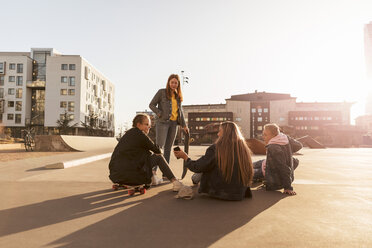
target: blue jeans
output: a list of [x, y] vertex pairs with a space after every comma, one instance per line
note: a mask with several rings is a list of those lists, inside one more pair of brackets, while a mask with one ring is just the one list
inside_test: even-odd
[[171, 149], [175, 139], [178, 127], [178, 125], [176, 121], [166, 121], [164, 122], [158, 121], [156, 125], [156, 144], [163, 150], [164, 156], [164, 157], [169, 165]]

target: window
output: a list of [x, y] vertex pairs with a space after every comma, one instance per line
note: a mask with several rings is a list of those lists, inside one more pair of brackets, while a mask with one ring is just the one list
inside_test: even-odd
[[9, 88], [8, 91], [8, 95], [14, 95], [15, 93], [15, 89], [13, 88]]
[[285, 118], [284, 117], [280, 117], [279, 120], [281, 122], [285, 121]]
[[69, 86], [75, 86], [75, 77], [69, 77]]
[[65, 119], [65, 115], [64, 114], [60, 114], [60, 120], [64, 120]]
[[23, 84], [23, 76], [17, 76], [16, 85], [18, 86], [22, 86]]
[[68, 102], [68, 111], [73, 112], [74, 110], [74, 102]]
[[235, 120], [238, 122], [242, 121], [241, 120], [240, 116], [239, 118], [238, 116]]
[[314, 120], [319, 120], [319, 117], [314, 117]]
[[60, 91], [60, 95], [67, 95], [67, 89], [61, 89]]
[[264, 113], [268, 113], [268, 108], [264, 108]]
[[15, 82], [15, 76], [9, 76], [8, 80], [9, 78], [9, 82]]
[[15, 123], [21, 123], [21, 114], [15, 114]]
[[60, 108], [67, 108], [67, 102], [65, 101], [61, 101], [60, 104]]
[[61, 64], [61, 70], [68, 70], [68, 65], [66, 64]]
[[17, 88], [16, 91], [16, 98], [22, 98], [23, 89], [19, 88]]
[[257, 120], [258, 122], [262, 122], [262, 117], [258, 117]]
[[0, 114], [0, 123], [4, 122], [3, 121], [3, 114]]
[[0, 98], [4, 98], [4, 89], [2, 88], [0, 88]]
[[74, 120], [74, 114], [70, 114], [69, 117], [70, 120]]
[[332, 117], [327, 117], [327, 120], [332, 120]]
[[22, 111], [22, 101], [16, 101], [16, 105], [15, 110], [18, 111]]
[[17, 73], [23, 73], [23, 64], [17, 64]]
[[9, 70], [15, 70], [16, 66], [15, 63], [10, 63], [9, 66]]
[[260, 131], [262, 131], [262, 126], [257, 126], [257, 130]]
[[14, 107], [14, 101], [8, 101], [8, 107]]
[[4, 76], [0, 76], [0, 86], [4, 86], [5, 77]]
[[76, 69], [76, 65], [74, 64], [69, 64], [69, 70], [75, 70]]
[[14, 114], [7, 114], [7, 119], [9, 120], [13, 120], [14, 118]]
[[61, 79], [61, 83], [67, 83], [67, 76], [62, 76]]
[[68, 95], [75, 95], [75, 89], [69, 89], [68, 91]]
[[262, 113], [262, 108], [258, 108], [257, 111], [258, 113]]
[[303, 120], [303, 117], [299, 117], [299, 120]]
[[256, 109], [254, 108], [252, 108], [251, 111], [252, 113], [256, 113]]
[[0, 62], [0, 73], [3, 74], [5, 73], [5, 67], [4, 69], [5, 65], [5, 62]]

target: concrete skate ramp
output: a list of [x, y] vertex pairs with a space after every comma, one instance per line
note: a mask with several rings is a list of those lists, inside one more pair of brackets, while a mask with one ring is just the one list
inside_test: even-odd
[[35, 151], [97, 151], [113, 151], [118, 142], [117, 142], [116, 138], [112, 137], [106, 137], [84, 136], [57, 135], [39, 135], [35, 137]]
[[265, 155], [266, 153], [265, 143], [263, 141], [256, 139], [246, 139], [246, 141], [249, 147], [254, 154], [259, 155]]
[[304, 145], [302, 146], [306, 146], [313, 149], [315, 148], [317, 149], [321, 149], [326, 148], [325, 146], [317, 141], [311, 137], [307, 135], [303, 137], [297, 139], [297, 141], [301, 142]]

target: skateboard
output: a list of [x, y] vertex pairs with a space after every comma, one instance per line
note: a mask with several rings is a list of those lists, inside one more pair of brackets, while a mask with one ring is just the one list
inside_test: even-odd
[[127, 190], [129, 196], [133, 196], [136, 192], [139, 192], [141, 195], [146, 193], [146, 188], [144, 184], [138, 185], [133, 185], [117, 184], [117, 183], [112, 185], [113, 190], [118, 191], [116, 190], [123, 189]]
[[[187, 155], [189, 153], [189, 149], [190, 137], [190, 133], [188, 132], [184, 132], [185, 136], [184, 143], [184, 151]], [[183, 179], [184, 178], [186, 174], [188, 169], [187, 169], [186, 165], [185, 167], [186, 162], [185, 160], [183, 163], [183, 171], [181, 179]]]

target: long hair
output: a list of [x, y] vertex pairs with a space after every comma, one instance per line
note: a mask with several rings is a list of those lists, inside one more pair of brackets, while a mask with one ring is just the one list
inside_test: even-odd
[[220, 124], [220, 128], [222, 129], [222, 136], [217, 139], [216, 144], [216, 155], [218, 163], [218, 166], [226, 182], [230, 183], [233, 174], [234, 166], [234, 161], [238, 161], [239, 166], [238, 169], [238, 173], [240, 181], [244, 186], [250, 186], [252, 180], [253, 174], [253, 169], [251, 156], [251, 152], [242, 135], [238, 126], [233, 122], [226, 121]]
[[170, 80], [174, 79], [173, 78], [177, 79], [178, 83], [178, 86], [175, 93], [176, 93], [176, 97], [180, 97], [179, 98], [181, 102], [183, 101], [183, 97], [181, 88], [179, 75], [175, 74], [171, 74], [168, 79], [166, 87], [166, 94], [168, 99], [170, 100], [172, 97], [172, 91], [170, 87]]

